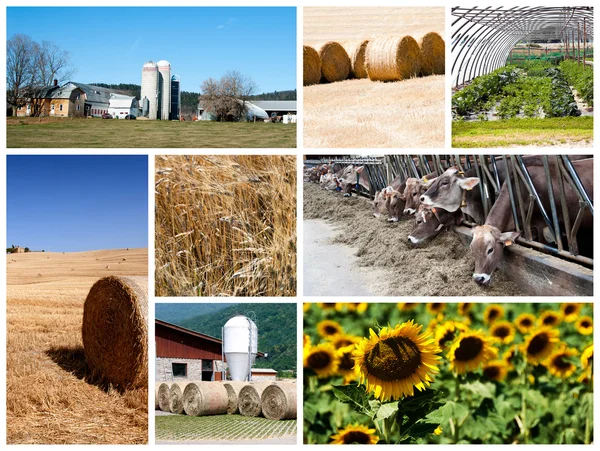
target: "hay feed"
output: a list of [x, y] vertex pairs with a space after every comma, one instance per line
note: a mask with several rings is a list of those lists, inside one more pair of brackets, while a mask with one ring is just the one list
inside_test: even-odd
[[107, 382], [123, 388], [147, 387], [148, 369], [147, 355], [148, 351], [148, 324], [147, 277], [128, 277], [110, 276], [98, 280], [90, 290], [84, 304], [82, 335], [85, 357], [88, 365], [95, 374]]
[[158, 406], [161, 411], [170, 412], [170, 389], [171, 383], [162, 382], [158, 387]]
[[324, 80], [328, 82], [333, 82], [345, 80], [350, 75], [350, 60], [346, 51], [339, 42], [330, 41], [316, 48], [320, 58], [321, 66], [321, 75]]
[[355, 78], [366, 78], [368, 77], [365, 65], [365, 58], [367, 46], [369, 42], [368, 40], [362, 40], [360, 41], [350, 41], [342, 44], [346, 51], [349, 57], [351, 66], [351, 76]]
[[228, 395], [228, 405], [227, 414], [235, 414], [239, 413], [238, 400], [240, 391], [244, 386], [249, 384], [246, 382], [234, 382], [232, 381], [223, 383]]
[[304, 45], [303, 48], [303, 85], [306, 86], [319, 83], [321, 76], [321, 63], [319, 55], [317, 51], [312, 47]]
[[260, 416], [262, 411], [261, 404], [261, 397], [265, 388], [272, 384], [272, 382], [257, 382], [255, 383], [251, 383], [243, 387], [240, 391], [238, 398], [238, 404], [240, 413], [244, 416], [249, 416], [256, 417]]
[[177, 414], [181, 414], [184, 412], [183, 403], [183, 394], [184, 390], [188, 383], [189, 382], [177, 382], [172, 384], [170, 388], [169, 401], [169, 412]]
[[369, 78], [374, 81], [396, 81], [418, 76], [421, 70], [421, 51], [418, 44], [412, 37], [407, 35], [402, 37], [390, 37], [378, 39], [370, 41], [366, 51], [366, 68]]
[[437, 33], [431, 32], [424, 35], [419, 41], [419, 46], [421, 50], [422, 62], [421, 69], [421, 73], [423, 76], [441, 74], [442, 76], [445, 72], [445, 43], [442, 37]]
[[263, 415], [267, 418], [273, 420], [296, 419], [297, 415], [297, 388], [295, 383], [282, 383], [280, 384], [273, 384], [265, 388], [261, 397], [261, 404]]
[[190, 382], [185, 388], [183, 392], [183, 407], [186, 414], [190, 416], [200, 416], [225, 414], [227, 412], [229, 399], [225, 388], [221, 382]]

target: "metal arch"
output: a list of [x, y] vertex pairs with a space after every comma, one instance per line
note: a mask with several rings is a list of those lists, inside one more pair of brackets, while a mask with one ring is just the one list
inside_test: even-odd
[[[454, 56], [452, 68], [453, 86], [466, 82], [477, 76], [488, 73], [504, 65], [514, 45], [523, 40], [544, 40], [553, 39], [572, 42], [572, 36], [577, 32], [577, 39], [582, 39], [586, 42], [593, 42], [593, 7], [517, 7], [508, 8], [476, 7], [469, 8], [453, 7], [451, 13], [456, 18], [452, 23], [452, 45], [451, 50]], [[586, 34], [581, 38], [581, 25], [585, 20]]]

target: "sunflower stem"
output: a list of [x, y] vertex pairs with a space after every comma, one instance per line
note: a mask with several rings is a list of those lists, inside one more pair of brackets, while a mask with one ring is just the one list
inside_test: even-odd
[[522, 391], [522, 400], [521, 417], [523, 428], [523, 440], [526, 445], [528, 442], [529, 434], [529, 430], [527, 425], [526, 412], [526, 393], [529, 388], [529, 381], [528, 374], [529, 364], [526, 363], [523, 373], [523, 380], [524, 388]]
[[[460, 385], [461, 387], [459, 375], [455, 372], [455, 401], [457, 404], [460, 400]], [[457, 444], [459, 440], [459, 435], [460, 429], [459, 418], [456, 418], [454, 426], [454, 443]]]
[[[592, 421], [591, 420], [593, 417], [593, 410], [592, 408], [586, 417], [585, 430], [584, 440], [584, 444], [590, 444], [591, 442], [591, 425]], [[590, 372], [590, 376], [588, 379], [588, 389], [589, 393], [593, 393], [593, 381]]]

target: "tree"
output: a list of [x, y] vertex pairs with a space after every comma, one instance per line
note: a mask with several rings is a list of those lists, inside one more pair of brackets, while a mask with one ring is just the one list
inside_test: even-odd
[[70, 52], [61, 49], [54, 43], [47, 41], [43, 41], [38, 47], [38, 51], [36, 59], [36, 64], [37, 84], [43, 86], [51, 86], [56, 79], [60, 83], [71, 78], [74, 72], [70, 64]]
[[26, 247], [24, 249], [25, 254], [26, 253], [30, 252], [30, 248]]
[[29, 36], [21, 34], [17, 34], [7, 41], [7, 101], [11, 104], [13, 111], [13, 116], [16, 116], [18, 109], [26, 104], [25, 93], [26, 88], [34, 84], [35, 76], [35, 68], [37, 49], [37, 45]]
[[228, 120], [241, 121], [246, 120], [247, 116], [247, 104], [248, 99], [257, 89], [256, 83], [249, 77], [244, 75], [237, 71], [228, 72], [218, 80], [211, 78], [204, 81], [201, 86], [201, 92], [199, 99], [203, 106], [204, 110], [214, 115], [217, 120], [224, 121]]

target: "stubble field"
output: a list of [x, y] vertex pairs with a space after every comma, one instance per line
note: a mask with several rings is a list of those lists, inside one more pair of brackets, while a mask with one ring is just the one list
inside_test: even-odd
[[83, 306], [87, 293], [96, 280], [107, 275], [147, 276], [147, 249], [120, 249], [70, 253], [41, 252], [7, 255], [7, 443], [50, 444], [76, 443], [127, 444], [146, 443], [148, 434], [147, 389], [120, 391], [93, 380], [85, 362], [81, 337]]
[[[445, 93], [444, 76], [437, 75], [391, 83], [372, 82], [367, 79], [352, 80], [304, 87], [304, 146], [309, 147], [444, 147]], [[355, 7], [350, 8], [320, 7], [316, 8], [304, 8], [304, 44], [314, 45], [331, 40], [339, 42], [360, 39], [372, 39], [376, 37], [410, 35], [416, 38], [434, 30], [444, 38], [445, 20], [444, 8]]]

